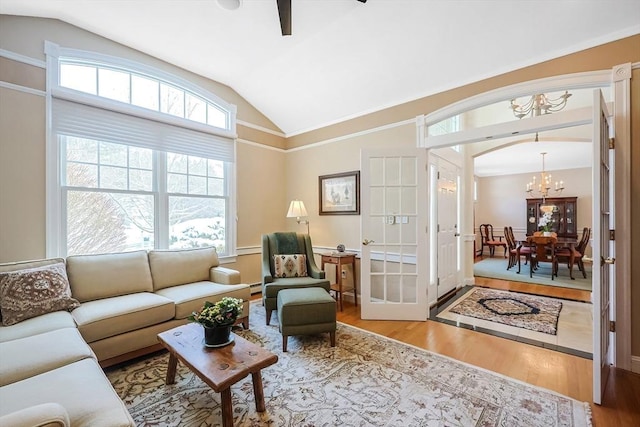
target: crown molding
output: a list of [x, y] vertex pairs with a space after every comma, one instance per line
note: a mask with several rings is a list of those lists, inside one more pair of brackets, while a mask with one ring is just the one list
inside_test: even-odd
[[20, 54], [10, 51], [4, 49], [0, 49], [0, 57], [2, 57], [16, 61], [33, 66], [44, 69], [46, 69], [46, 62], [42, 60], [37, 59]]
[[240, 125], [260, 131], [266, 133], [276, 136], [285, 138], [287, 137], [283, 132], [277, 131], [258, 125], [248, 122], [241, 120], [236, 120], [236, 124]]
[[47, 92], [41, 90], [27, 87], [3, 81], [0, 81], [0, 87], [17, 91], [30, 94], [45, 97]]

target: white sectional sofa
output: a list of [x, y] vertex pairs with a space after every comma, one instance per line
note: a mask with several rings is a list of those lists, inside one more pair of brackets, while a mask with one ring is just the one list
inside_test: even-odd
[[[113, 254], [77, 256], [7, 264], [0, 264], [0, 298], [3, 298], [3, 287], [13, 274], [65, 264], [71, 298], [78, 301], [80, 306], [70, 311], [59, 310], [33, 317], [9, 326], [0, 326], [0, 426], [133, 426], [133, 421], [100, 368], [160, 349], [157, 339], [158, 333], [185, 323], [190, 313], [201, 308], [205, 301], [215, 302], [227, 295], [245, 300], [243, 316], [239, 321], [248, 329], [250, 289], [248, 285], [241, 284], [238, 271], [220, 267], [214, 248], [178, 251], [141, 251]], [[10, 298], [5, 298], [0, 304], [3, 309]]]

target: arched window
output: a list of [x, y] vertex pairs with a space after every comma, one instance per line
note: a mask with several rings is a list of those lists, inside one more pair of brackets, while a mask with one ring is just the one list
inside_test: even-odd
[[135, 62], [95, 53], [65, 48], [46, 42], [49, 127], [47, 157], [47, 256], [117, 252], [141, 249], [172, 249], [214, 246], [221, 257], [235, 252], [235, 196], [234, 192], [235, 138], [235, 106], [183, 79]]

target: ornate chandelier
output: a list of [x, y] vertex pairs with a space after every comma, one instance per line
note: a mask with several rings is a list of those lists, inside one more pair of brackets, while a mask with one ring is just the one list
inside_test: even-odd
[[533, 117], [560, 111], [566, 106], [568, 98], [573, 95], [565, 91], [566, 92], [557, 98], [553, 99], [544, 94], [538, 94], [532, 95], [530, 99], [524, 104], [518, 104], [515, 98], [510, 100], [510, 107], [517, 118], [520, 119], [527, 116]]
[[[546, 152], [542, 152], [542, 170], [540, 173], [540, 180], [538, 183], [535, 174], [532, 179], [526, 186], [526, 191], [528, 194], [532, 194], [536, 190], [543, 199], [543, 200], [548, 197], [549, 193], [552, 188], [552, 175], [545, 171], [545, 158]], [[555, 188], [553, 188], [554, 191], [560, 193], [564, 190], [564, 184], [562, 180], [558, 181], [555, 181]]]

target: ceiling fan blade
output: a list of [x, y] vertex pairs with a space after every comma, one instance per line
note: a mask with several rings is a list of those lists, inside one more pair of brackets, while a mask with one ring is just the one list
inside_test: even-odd
[[287, 35], [291, 35], [291, 0], [277, 0], [277, 4], [279, 15], [282, 34], [283, 36]]

